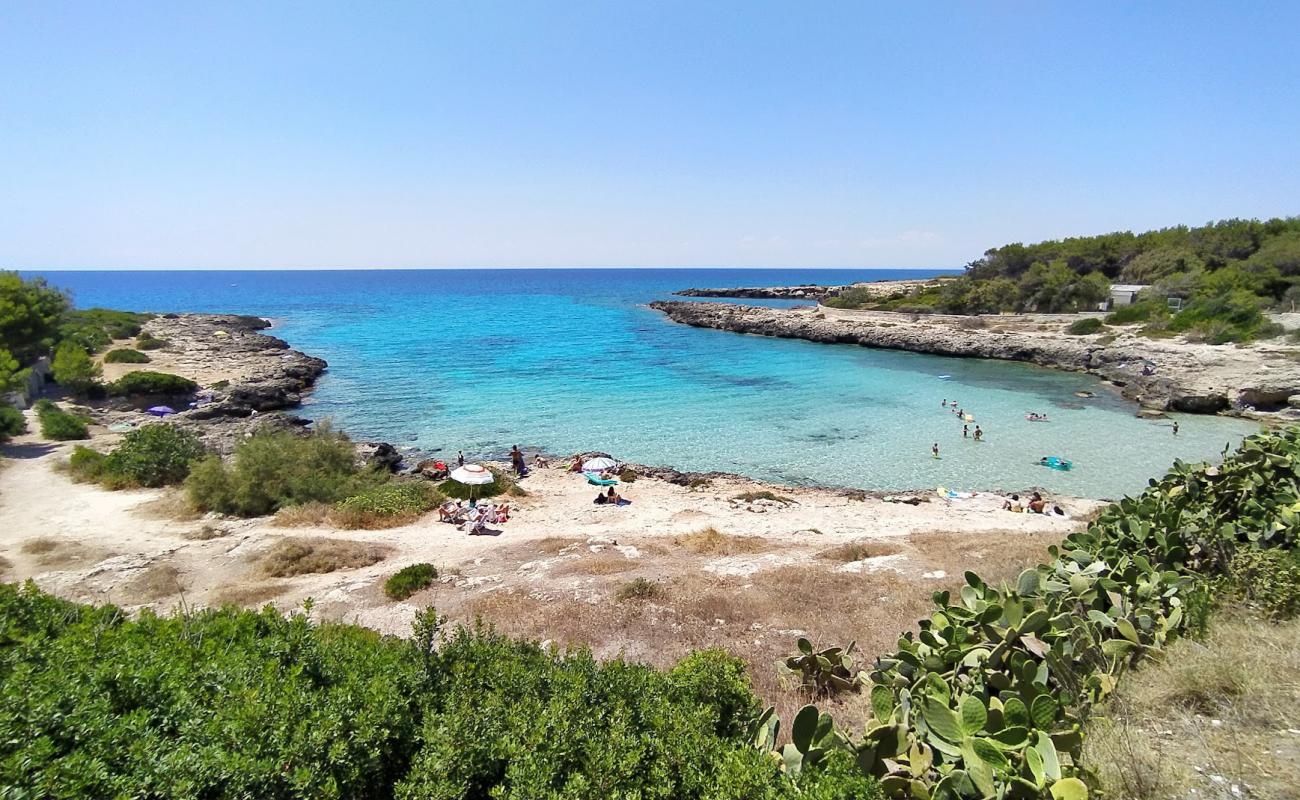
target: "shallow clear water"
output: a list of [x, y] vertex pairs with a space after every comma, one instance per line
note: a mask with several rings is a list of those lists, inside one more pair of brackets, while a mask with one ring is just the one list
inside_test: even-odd
[[[1249, 422], [1180, 414], [1181, 433], [1174, 438], [1168, 421], [1145, 421], [1092, 377], [1008, 363], [958, 359], [747, 336], [675, 325], [643, 304], [689, 286], [745, 286], [925, 276], [928, 272], [812, 270], [458, 270], [448, 271], [49, 273], [52, 283], [71, 288], [78, 305], [159, 310], [240, 312], [272, 317], [278, 336], [331, 364], [305, 411], [312, 418], [330, 417], [358, 438], [382, 439], [421, 450], [497, 457], [515, 443], [556, 453], [601, 449], [628, 460], [692, 470], [722, 470], [790, 483], [897, 489], [942, 485], [960, 489], [1022, 488], [1035, 485], [1073, 494], [1111, 497], [1139, 490], [1174, 459], [1211, 459], [1255, 429]], [[939, 404], [953, 398], [984, 428], [986, 442], [963, 440], [959, 420]], [[1072, 458], [1075, 469], [1065, 474], [1036, 465], [1043, 454]], [[1032, 423], [1023, 419], [1028, 410], [1049, 413], [1051, 423]], [[937, 441], [942, 459], [929, 455]]]

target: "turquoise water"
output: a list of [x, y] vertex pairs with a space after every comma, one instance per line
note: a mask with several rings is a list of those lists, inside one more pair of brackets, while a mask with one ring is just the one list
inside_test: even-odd
[[[1168, 421], [1139, 421], [1132, 405], [1114, 396], [1092, 377], [1008, 363], [976, 361], [737, 335], [676, 325], [643, 305], [687, 286], [773, 285], [926, 275], [913, 271], [761, 270], [465, 270], [457, 271], [293, 272], [50, 273], [51, 282], [72, 288], [77, 304], [160, 310], [249, 312], [276, 319], [276, 334], [331, 363], [304, 413], [316, 419], [328, 417], [359, 438], [382, 439], [423, 452], [464, 450], [472, 457], [497, 457], [515, 443], [555, 453], [600, 449], [632, 461], [696, 470], [724, 470], [789, 483], [892, 489], [944, 486], [962, 489], [1017, 489], [1036, 485], [1079, 495], [1110, 497], [1142, 489], [1148, 477], [1161, 474], [1175, 457], [1207, 460], [1255, 429], [1250, 423], [1211, 417], [1180, 415], [1181, 432], [1174, 438]], [[963, 441], [960, 422], [939, 403], [954, 398], [984, 428], [986, 442]], [[1058, 473], [1034, 464], [1044, 454], [1073, 459], [1074, 471]], [[1029, 423], [1027, 411], [1048, 412], [1051, 423]], [[1083, 389], [1097, 394], [1086, 400], [1073, 395]], [[929, 456], [936, 441], [943, 458]]]

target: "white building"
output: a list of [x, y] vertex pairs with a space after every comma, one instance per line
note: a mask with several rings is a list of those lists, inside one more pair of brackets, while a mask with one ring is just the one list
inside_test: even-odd
[[1116, 284], [1112, 284], [1110, 290], [1110, 296], [1108, 304], [1108, 308], [1114, 308], [1129, 305], [1136, 302], [1138, 293], [1150, 287], [1146, 285]]

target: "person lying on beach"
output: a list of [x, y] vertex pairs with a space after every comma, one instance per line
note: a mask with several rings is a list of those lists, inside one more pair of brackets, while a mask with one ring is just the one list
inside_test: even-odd
[[576, 455], [573, 457], [573, 461], [568, 471], [572, 473], [577, 473], [582, 472], [582, 460], [580, 455]]

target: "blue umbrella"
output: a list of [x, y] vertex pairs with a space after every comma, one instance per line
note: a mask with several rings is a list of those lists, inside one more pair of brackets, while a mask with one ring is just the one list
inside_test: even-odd
[[147, 409], [147, 413], [160, 417], [164, 417], [168, 415], [177, 413], [173, 408], [166, 406], [155, 406]]

